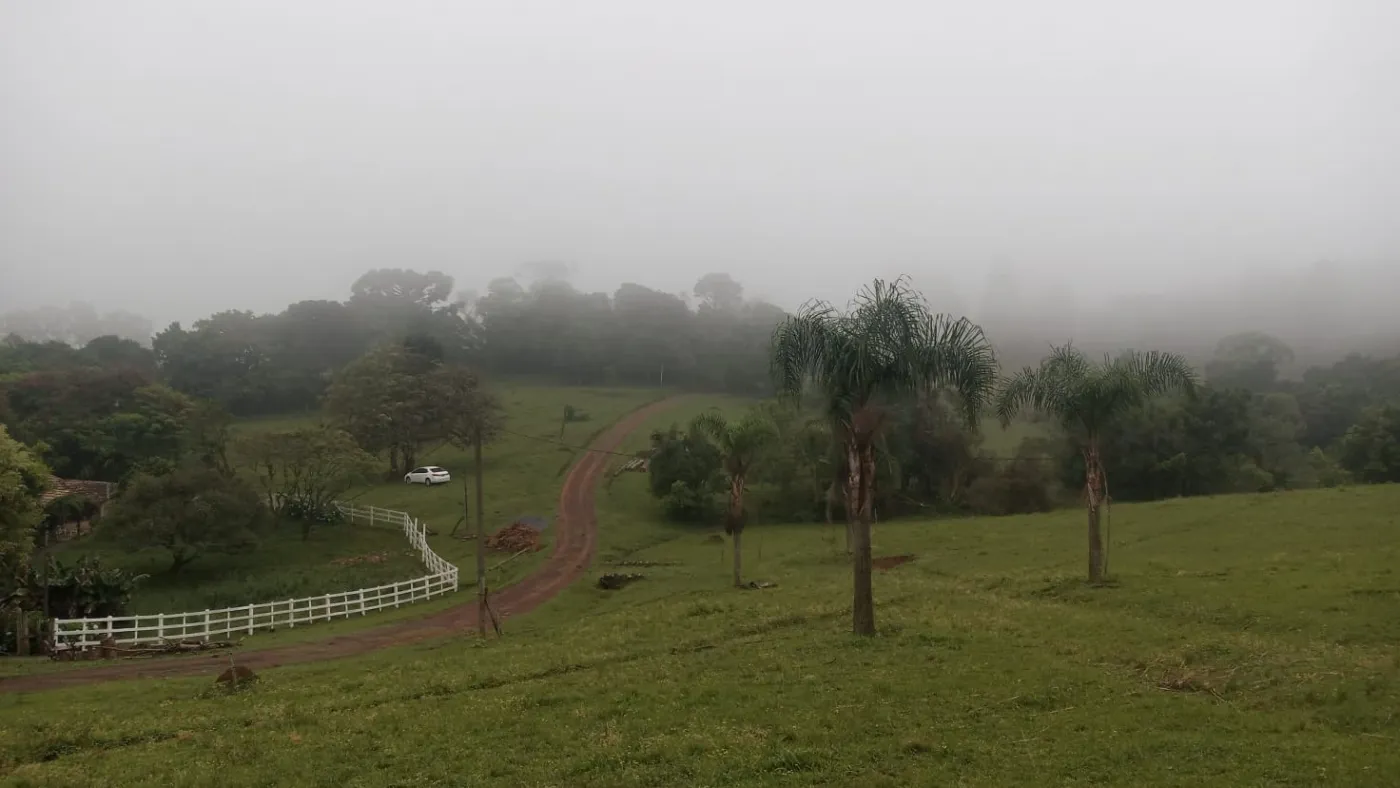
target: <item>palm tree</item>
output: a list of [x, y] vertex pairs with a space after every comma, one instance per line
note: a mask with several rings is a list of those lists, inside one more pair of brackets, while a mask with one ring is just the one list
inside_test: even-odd
[[741, 537], [746, 521], [744, 495], [746, 478], [758, 456], [775, 435], [774, 424], [759, 410], [750, 411], [743, 419], [730, 423], [717, 408], [697, 415], [691, 422], [691, 431], [707, 438], [721, 453], [723, 467], [729, 481], [729, 499], [725, 519], [725, 530], [732, 536], [734, 585], [739, 588], [742, 584], [741, 561]]
[[796, 398], [809, 386], [819, 391], [835, 436], [845, 452], [846, 472], [844, 484], [848, 509], [853, 515], [853, 632], [870, 636], [875, 630], [871, 574], [872, 489], [875, 478], [875, 451], [891, 404], [945, 386], [960, 395], [965, 419], [972, 426], [993, 395], [998, 374], [994, 351], [979, 327], [965, 319], [931, 314], [925, 300], [901, 278], [891, 282], [877, 281], [861, 290], [844, 314], [824, 302], [809, 302], [776, 329], [771, 346], [771, 365], [775, 383], [781, 395]]
[[1029, 408], [1057, 418], [1079, 445], [1085, 465], [1085, 498], [1088, 515], [1089, 582], [1101, 583], [1107, 571], [1100, 528], [1100, 507], [1106, 497], [1106, 476], [1100, 454], [1100, 437], [1104, 428], [1128, 410], [1156, 396], [1175, 390], [1194, 391], [1196, 375], [1181, 355], [1158, 352], [1138, 353], [1132, 351], [1100, 363], [1091, 362], [1078, 350], [1069, 345], [1054, 348], [1036, 369], [1026, 368], [1005, 381], [997, 397], [997, 412], [1003, 424], [1007, 424], [1020, 412]]

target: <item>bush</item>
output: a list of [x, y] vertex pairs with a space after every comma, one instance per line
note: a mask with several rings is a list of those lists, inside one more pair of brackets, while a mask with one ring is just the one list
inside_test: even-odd
[[979, 457], [972, 467], [975, 475], [965, 494], [964, 503], [974, 514], [999, 515], [1044, 512], [1054, 509], [1060, 488], [1057, 478], [1060, 468], [1056, 453], [1059, 443], [1045, 438], [1030, 438], [1023, 440], [1012, 460], [999, 464], [984, 455]]
[[718, 514], [715, 494], [711, 491], [699, 490], [683, 481], [674, 482], [669, 492], [661, 498], [663, 509], [668, 517], [675, 520], [695, 522], [711, 519]]
[[314, 502], [300, 499], [288, 499], [282, 504], [281, 513], [289, 518], [321, 525], [338, 525], [346, 523], [348, 519], [342, 511], [333, 504], [318, 504]]
[[973, 513], [986, 515], [1000, 515], [1043, 512], [1053, 510], [1055, 502], [1054, 468], [1047, 462], [1027, 457], [1019, 457], [997, 468], [993, 473], [979, 477], [968, 488], [965, 497], [966, 504]]
[[668, 431], [652, 433], [652, 454], [648, 468], [650, 488], [653, 496], [661, 500], [667, 516], [675, 519], [692, 521], [705, 519], [717, 513], [715, 498], [723, 488], [720, 453], [707, 441], [696, 435], [682, 432], [673, 425]]

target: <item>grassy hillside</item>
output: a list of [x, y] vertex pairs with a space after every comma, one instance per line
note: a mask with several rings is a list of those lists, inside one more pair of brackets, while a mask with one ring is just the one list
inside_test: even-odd
[[[131, 552], [103, 542], [98, 536], [64, 544], [56, 552], [62, 560], [84, 553], [97, 553], [108, 563], [151, 575], [132, 598], [133, 612], [148, 613], [196, 610], [349, 590], [417, 576], [424, 570], [399, 531], [389, 527], [339, 526], [314, 529], [310, 542], [302, 542], [297, 523], [280, 525], [253, 554], [234, 556], [212, 554], [199, 558], [175, 577], [168, 574], [169, 553], [156, 549]], [[492, 531], [525, 514], [553, 518], [564, 473], [578, 453], [559, 444], [582, 445], [623, 415], [662, 395], [660, 391], [641, 389], [599, 389], [511, 386], [498, 388], [506, 412], [508, 432], [487, 448], [484, 457], [487, 526]], [[360, 506], [370, 505], [403, 510], [427, 522], [438, 534], [430, 538], [433, 548], [448, 560], [463, 566], [474, 561], [474, 543], [448, 536], [463, 514], [463, 482], [470, 482], [473, 468], [470, 453], [449, 445], [431, 446], [420, 458], [421, 463], [442, 465], [454, 473], [454, 484], [428, 488], [391, 481], [352, 491], [345, 497]], [[241, 422], [239, 430], [287, 430], [315, 422], [315, 415]], [[519, 576], [533, 565], [529, 555], [507, 565], [493, 582], [501, 583]], [[560, 437], [560, 421], [566, 403], [588, 414], [588, 420], [566, 424]], [[343, 559], [383, 555], [383, 563], [362, 562], [345, 567]], [[546, 544], [553, 535], [545, 530]]]
[[876, 556], [913, 555], [912, 561], [876, 574], [878, 638], [849, 636], [849, 571], [829, 526], [760, 526], [746, 538], [749, 575], [779, 584], [764, 591], [729, 590], [722, 545], [709, 542], [705, 530], [657, 525], [641, 477], [623, 477], [601, 498], [602, 560], [651, 561], [646, 578], [616, 593], [581, 585], [528, 618], [507, 621], [507, 636], [484, 644], [463, 638], [349, 661], [273, 670], [254, 688], [231, 696], [211, 691], [207, 681], [134, 682], [31, 696], [0, 696], [0, 772], [13, 784], [390, 784], [616, 786], [643, 785], [1395, 785], [1400, 774], [1400, 614], [1400, 487], [1385, 487], [1174, 501], [1114, 508], [1113, 588], [1085, 588], [1082, 514], [881, 524], [875, 532]]

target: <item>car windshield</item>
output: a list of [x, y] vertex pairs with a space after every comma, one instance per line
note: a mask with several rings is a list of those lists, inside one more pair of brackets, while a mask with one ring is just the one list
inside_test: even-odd
[[442, 472], [445, 470], [436, 466], [428, 468], [429, 471], [434, 473], [438, 472]]

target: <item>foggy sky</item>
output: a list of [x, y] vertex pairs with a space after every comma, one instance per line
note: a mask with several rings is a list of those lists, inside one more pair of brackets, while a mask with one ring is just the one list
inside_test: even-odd
[[77, 299], [147, 314], [158, 326], [232, 307], [273, 312], [300, 298], [346, 298], [351, 280], [370, 267], [442, 269], [471, 289], [532, 259], [568, 260], [580, 288], [612, 290], [623, 280], [681, 292], [705, 271], [729, 271], [755, 294], [790, 308], [811, 295], [842, 301], [871, 276], [910, 273], [926, 292], [952, 288], [970, 312], [997, 307], [984, 288], [1016, 279], [1014, 304], [1090, 303], [1105, 294], [1165, 292], [1308, 268], [1321, 260], [1400, 268], [1400, 93], [1399, 4], [1382, 0], [1119, 2], [658, 2], [654, 0], [451, 2], [251, 2], [0, 0], [0, 310]]

